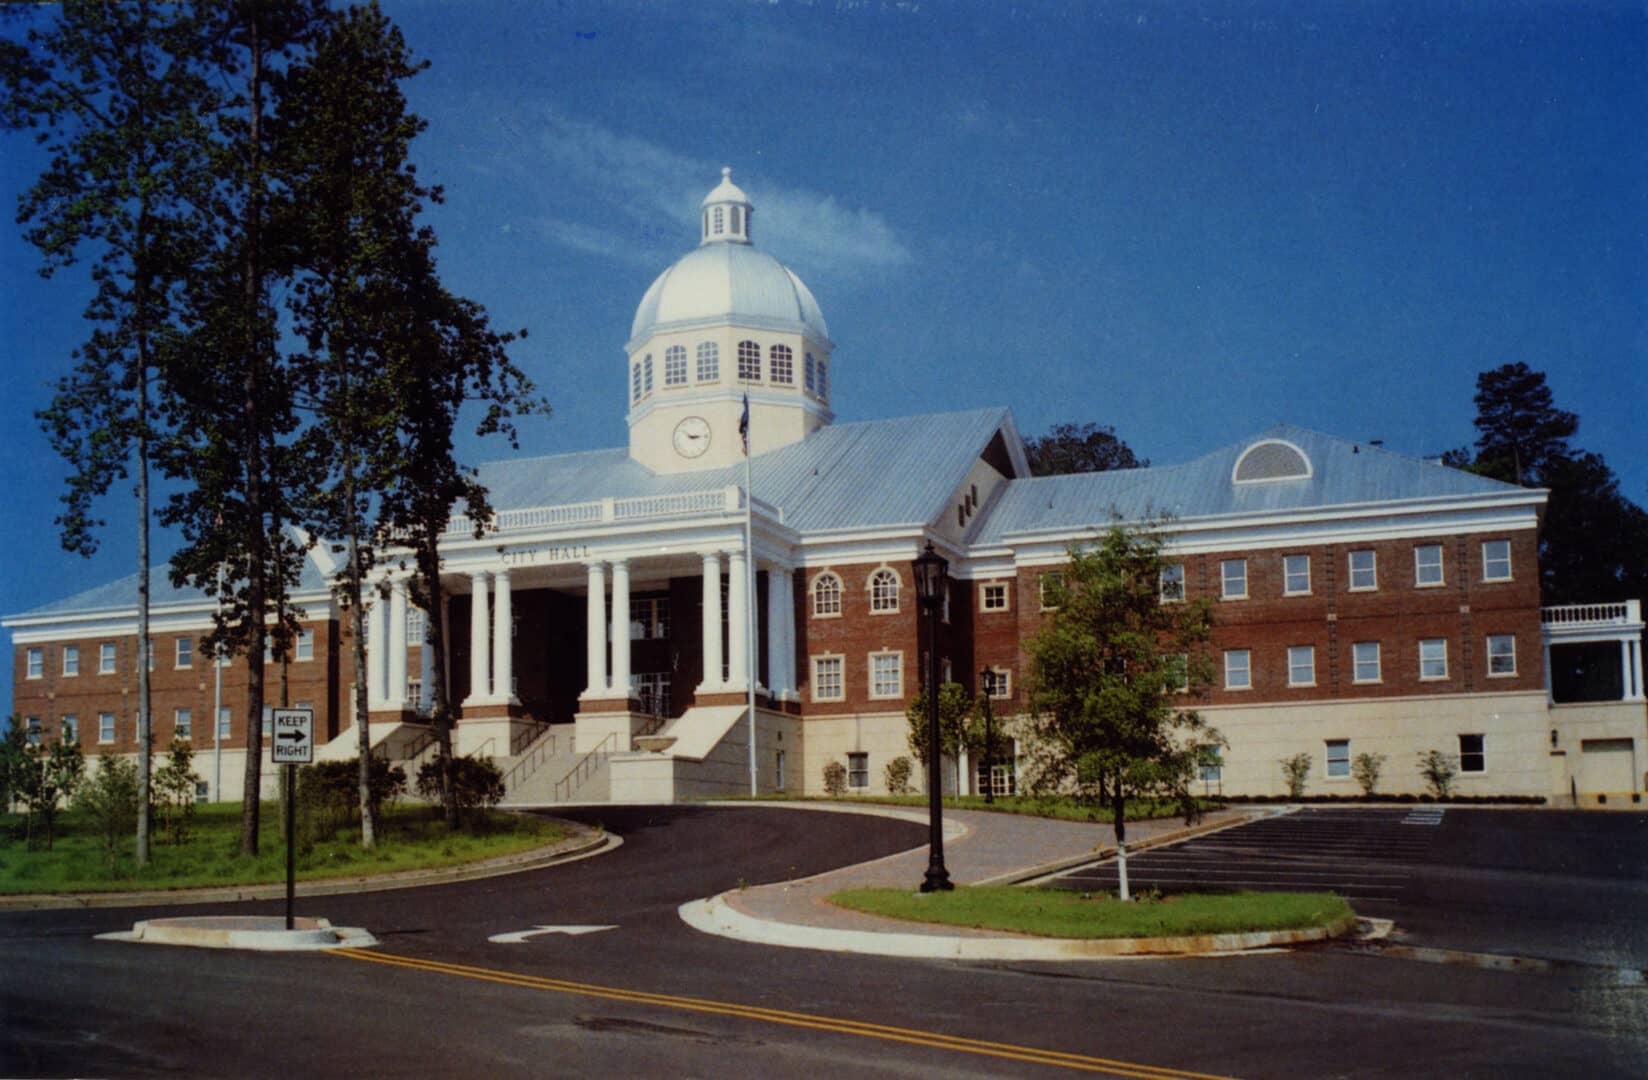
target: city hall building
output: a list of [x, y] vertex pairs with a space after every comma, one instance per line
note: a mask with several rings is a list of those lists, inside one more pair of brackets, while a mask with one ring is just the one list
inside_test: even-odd
[[[1382, 791], [1423, 791], [1416, 758], [1435, 749], [1457, 758], [1456, 792], [1632, 803], [1643, 792], [1648, 746], [1638, 601], [1541, 608], [1536, 543], [1546, 495], [1313, 431], [1281, 425], [1181, 465], [1032, 478], [1012, 412], [1004, 408], [838, 423], [830, 404], [837, 360], [820, 305], [797, 275], [752, 244], [752, 203], [727, 176], [703, 201], [700, 244], [663, 272], [640, 299], [625, 347], [626, 448], [494, 462], [480, 469], [497, 514], [478, 540], [469, 521], [455, 517], [442, 541], [444, 609], [416, 611], [401, 570], [383, 570], [368, 617], [370, 734], [376, 753], [414, 768], [434, 752], [427, 716], [434, 671], [423, 637], [429, 618], [444, 621], [457, 750], [499, 762], [513, 802], [667, 800], [750, 790], [822, 793], [827, 765], [843, 766], [849, 794], [885, 791], [887, 764], [909, 753], [905, 712], [932, 648], [945, 678], [987, 693], [1016, 741], [986, 774], [977, 761], [954, 763], [962, 787], [1010, 791], [1025, 780], [1025, 642], [1047, 617], [1046, 588], [1070, 550], [1113, 523], [1169, 519], [1162, 603], [1206, 597], [1214, 605], [1214, 687], [1194, 704], [1225, 737], [1199, 784], [1228, 795], [1285, 793], [1280, 758], [1310, 755], [1309, 794], [1357, 794], [1351, 763], [1362, 752], [1385, 755]], [[14, 637], [15, 710], [36, 740], [76, 737], [91, 755], [136, 752], [136, 579], [126, 579], [5, 620]], [[190, 741], [210, 798], [235, 797], [241, 787], [246, 729], [244, 662], [216, 670], [197, 651], [214, 609], [205, 595], [172, 589], [162, 568], [153, 573], [151, 677], [155, 747]], [[296, 596], [306, 622], [289, 669], [290, 702], [314, 708], [323, 758], [355, 755], [350, 626], [329, 588], [341, 568], [324, 542], [313, 548]], [[932, 640], [916, 604], [911, 562], [929, 542], [949, 563], [948, 592]]]

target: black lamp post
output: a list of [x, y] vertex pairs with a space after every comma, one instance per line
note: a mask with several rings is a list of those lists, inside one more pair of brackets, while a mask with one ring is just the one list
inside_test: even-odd
[[912, 563], [919, 605], [928, 622], [927, 689], [929, 730], [927, 762], [928, 766], [930, 853], [929, 863], [920, 889], [921, 893], [954, 889], [944, 864], [942, 830], [942, 785], [940, 761], [938, 660], [937, 641], [939, 614], [947, 584], [947, 560], [937, 554], [929, 540], [924, 550]]
[[987, 666], [981, 669], [979, 686], [980, 686], [985, 728], [984, 767], [984, 799], [987, 804], [993, 804], [993, 712], [990, 702], [990, 692], [992, 688], [993, 671]]

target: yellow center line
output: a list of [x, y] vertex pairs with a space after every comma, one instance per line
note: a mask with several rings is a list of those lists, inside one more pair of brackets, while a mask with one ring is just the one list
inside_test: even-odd
[[733, 1017], [1017, 1061], [1147, 1080], [1229, 1080], [1221, 1076], [1057, 1051], [818, 1015], [734, 1003], [561, 980], [473, 966], [351, 949], [331, 951], [330, 955], [382, 965], [486, 981], [504, 985]]

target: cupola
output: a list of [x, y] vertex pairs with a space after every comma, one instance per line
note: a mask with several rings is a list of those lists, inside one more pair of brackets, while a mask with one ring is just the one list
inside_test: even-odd
[[746, 194], [730, 180], [731, 167], [722, 167], [722, 181], [702, 201], [702, 231], [701, 244], [724, 243], [751, 244], [750, 220], [753, 208]]

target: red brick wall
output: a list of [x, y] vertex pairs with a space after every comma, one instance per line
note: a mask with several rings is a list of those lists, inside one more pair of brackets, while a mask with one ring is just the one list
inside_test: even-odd
[[[803, 593], [797, 637], [801, 645], [798, 666], [804, 715], [833, 715], [869, 711], [903, 710], [905, 701], [869, 697], [871, 652], [898, 650], [903, 651], [903, 689], [906, 700], [918, 690], [921, 656], [917, 627], [920, 622], [909, 562], [899, 563], [841, 564], [806, 568], [796, 573]], [[843, 655], [845, 700], [836, 702], [814, 701], [810, 658], [823, 654]], [[900, 576], [900, 607], [896, 613], [874, 613], [870, 611], [869, 575], [885, 564]], [[816, 577], [828, 569], [842, 579], [842, 614], [838, 617], [814, 617], [810, 590]]]

